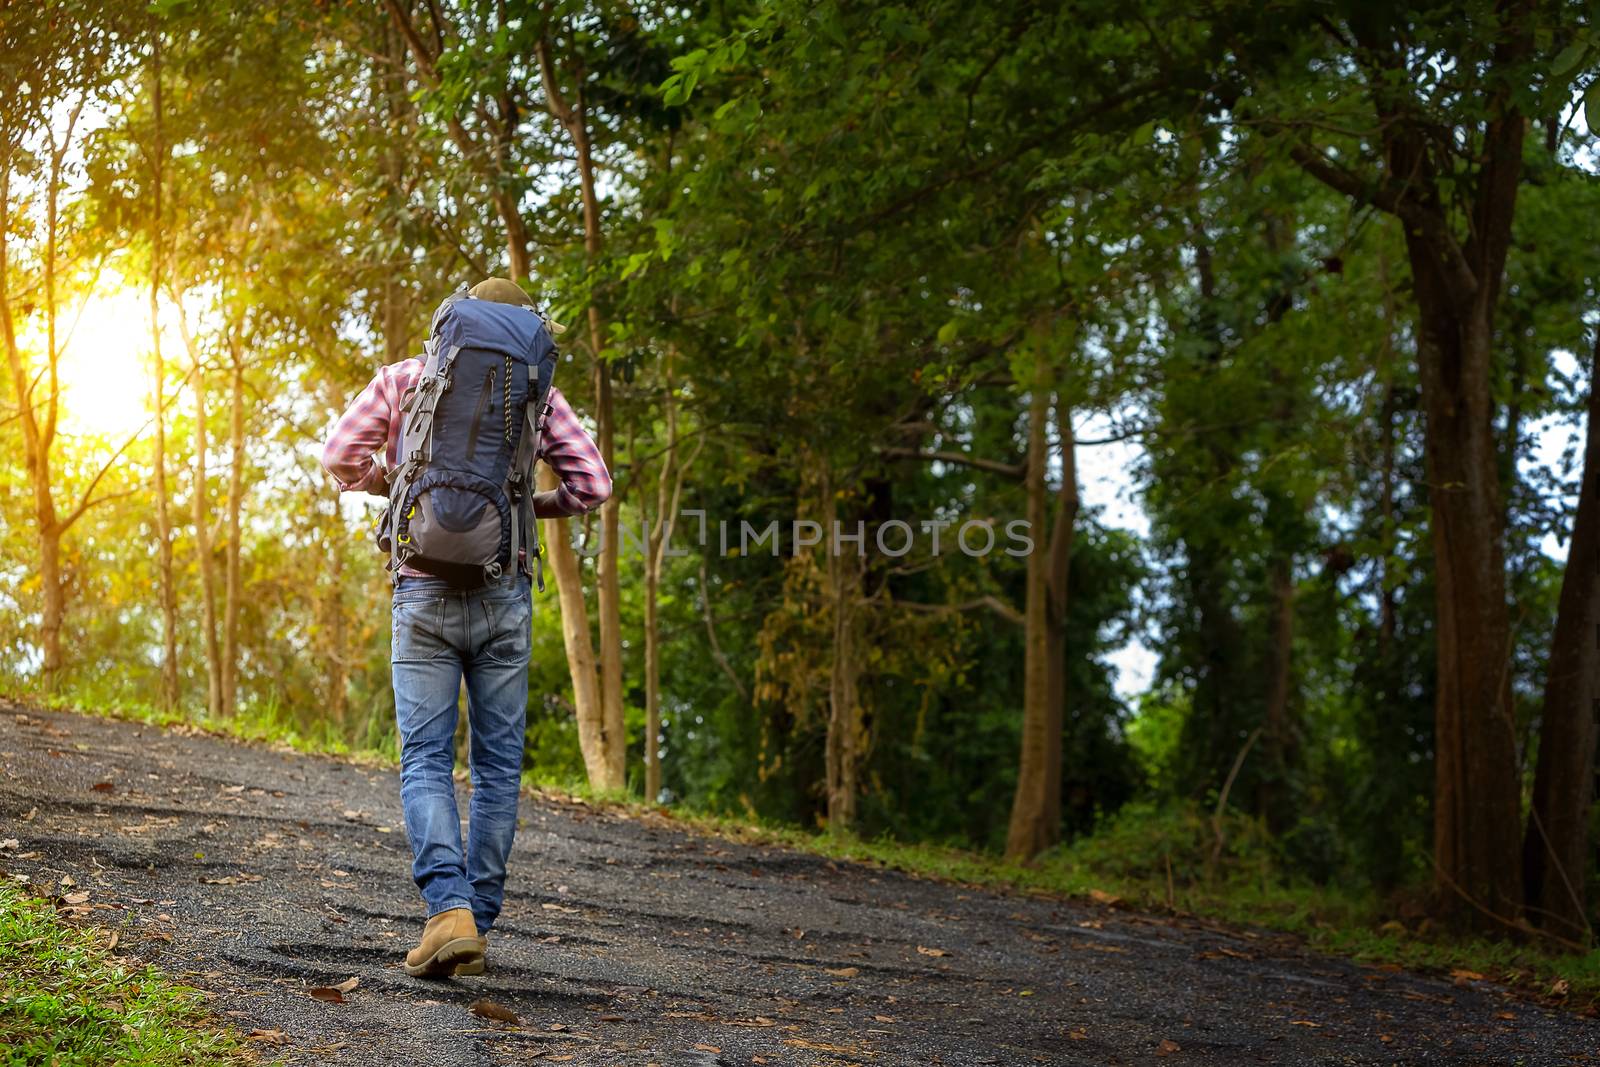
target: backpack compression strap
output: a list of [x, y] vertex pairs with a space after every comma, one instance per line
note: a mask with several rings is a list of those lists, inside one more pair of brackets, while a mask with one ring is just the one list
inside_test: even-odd
[[426, 344], [427, 357], [422, 376], [401, 407], [404, 422], [401, 439], [407, 454], [399, 456], [400, 463], [391, 492], [390, 517], [392, 542], [391, 573], [397, 581], [400, 568], [413, 553], [406, 528], [409, 517], [404, 511], [411, 486], [431, 459], [433, 444], [433, 424], [439, 398], [450, 388], [453, 365], [460, 350], [454, 345], [442, 355], [436, 342], [431, 339]]

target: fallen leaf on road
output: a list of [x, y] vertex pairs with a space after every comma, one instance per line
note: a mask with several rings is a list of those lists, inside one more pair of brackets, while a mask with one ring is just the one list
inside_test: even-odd
[[1463, 969], [1451, 969], [1450, 974], [1451, 978], [1458, 980], [1473, 981], [1479, 981], [1484, 980], [1485, 976], [1480, 973]]
[[359, 986], [359, 977], [352, 977], [331, 987], [342, 993], [347, 993], [351, 992]]
[[846, 967], [842, 968], [824, 968], [826, 973], [833, 976], [843, 978], [851, 978], [856, 976], [860, 973], [859, 968], [853, 967]]
[[81, 891], [68, 894], [62, 898], [65, 903], [69, 905], [81, 905], [89, 900], [90, 894], [86, 891]]
[[97, 792], [108, 793], [112, 792], [115, 788], [113, 783], [108, 781], [104, 781], [93, 784], [92, 789]]
[[893, 1023], [897, 1022], [897, 1018], [884, 1015], [874, 1015], [874, 1021], [882, 1023]]
[[626, 1021], [625, 1016], [613, 1014], [606, 1014], [597, 1016], [597, 1020], [601, 1022], [612, 1023], [617, 1023]]
[[468, 1008], [470, 1013], [483, 1018], [514, 1024], [519, 1023], [519, 1018], [512, 1010], [492, 1001], [485, 999], [480, 999], [472, 1002]]
[[227, 876], [216, 878], [200, 878], [201, 884], [230, 885], [258, 882], [263, 881], [263, 876], [252, 874], [238, 874], [240, 875]]
[[63, 875], [59, 883], [62, 887], [72, 887], [77, 885], [76, 881], [69, 875]]
[[307, 990], [309, 996], [315, 999], [329, 1003], [340, 1004], [345, 1003], [345, 998], [338, 988], [318, 986], [320, 987], [312, 987]]
[[1290, 1024], [1292, 1025], [1310, 1028], [1321, 1028], [1323, 1024], [1307, 1020], [1291, 1020]]
[[1168, 1039], [1163, 1039], [1156, 1048], [1156, 1056], [1167, 1056], [1181, 1051], [1181, 1046], [1174, 1042]]
[[1071, 1040], [1077, 1040], [1079, 1041], [1088, 1039], [1088, 1035], [1086, 1030], [1082, 1028], [1078, 1028], [1069, 1031], [1068, 1036]]
[[20, 847], [20, 843], [19, 839], [13, 838], [8, 838], [4, 840], [0, 840], [0, 850], [12, 850]]
[[545, 902], [540, 906], [545, 910], [556, 911], [566, 913], [577, 913], [579, 909], [565, 906], [550, 902]]
[[918, 944], [916, 951], [920, 954], [932, 957], [945, 957], [951, 955], [948, 951], [940, 948], [926, 947]]
[[1094, 901], [1103, 905], [1109, 906], [1117, 904], [1121, 901], [1122, 897], [1097, 889], [1090, 889], [1088, 892], [1089, 897]]
[[258, 1029], [251, 1030], [247, 1036], [248, 1040], [262, 1041], [276, 1045], [283, 1045], [286, 1041], [286, 1035], [279, 1029]]
[[802, 1038], [791, 1038], [784, 1041], [784, 1045], [804, 1049], [854, 1055], [859, 1053], [858, 1049], [819, 1042], [810, 1041]]
[[714, 1054], [718, 1054], [722, 1051], [720, 1047], [702, 1043], [698, 1043], [693, 1047], [697, 1050]]
[[1570, 990], [1570, 986], [1567, 979], [1559, 979], [1550, 987], [1550, 995], [1554, 997], [1564, 997], [1568, 995]]
[[22, 821], [29, 822], [33, 820], [37, 813], [37, 807], [33, 807], [25, 814], [21, 818]]

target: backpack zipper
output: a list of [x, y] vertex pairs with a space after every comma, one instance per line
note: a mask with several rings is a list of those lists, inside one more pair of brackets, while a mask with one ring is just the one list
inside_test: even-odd
[[495, 377], [495, 371], [492, 366], [486, 373], [484, 384], [477, 403], [470, 426], [465, 458], [470, 462], [475, 453], [482, 418], [491, 402]]

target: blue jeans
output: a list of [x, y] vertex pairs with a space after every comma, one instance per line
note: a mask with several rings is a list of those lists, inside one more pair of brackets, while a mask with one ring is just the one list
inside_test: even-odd
[[[508, 858], [516, 829], [527, 698], [531, 608], [528, 578], [514, 575], [473, 590], [460, 590], [439, 579], [402, 576], [393, 599], [391, 664], [401, 751], [401, 797], [407, 834], [414, 854], [413, 875], [431, 916], [453, 908], [471, 908], [480, 934], [487, 932], [500, 912]], [[465, 857], [452, 775], [459, 692], [463, 676], [467, 686], [472, 786]]]

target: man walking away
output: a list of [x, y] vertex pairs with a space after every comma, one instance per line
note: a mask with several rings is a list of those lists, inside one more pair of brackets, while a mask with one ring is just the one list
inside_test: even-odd
[[[435, 314], [425, 355], [383, 367], [338, 420], [323, 449], [322, 462], [344, 492], [368, 492], [391, 501], [378, 530], [394, 580], [391, 662], [401, 756], [401, 796], [415, 879], [428, 915], [420, 942], [404, 959], [408, 975], [482, 974], [488, 933], [501, 909], [507, 862], [516, 828], [530, 657], [531, 577], [541, 566], [535, 518], [581, 515], [608, 500], [612, 482], [598, 449], [551, 378], [557, 358], [549, 324], [515, 282], [494, 277], [446, 300]], [[465, 851], [452, 778], [459, 689], [464, 679], [468, 695], [472, 789]], [[542, 458], [560, 482], [555, 490], [535, 492], [531, 470]]]

